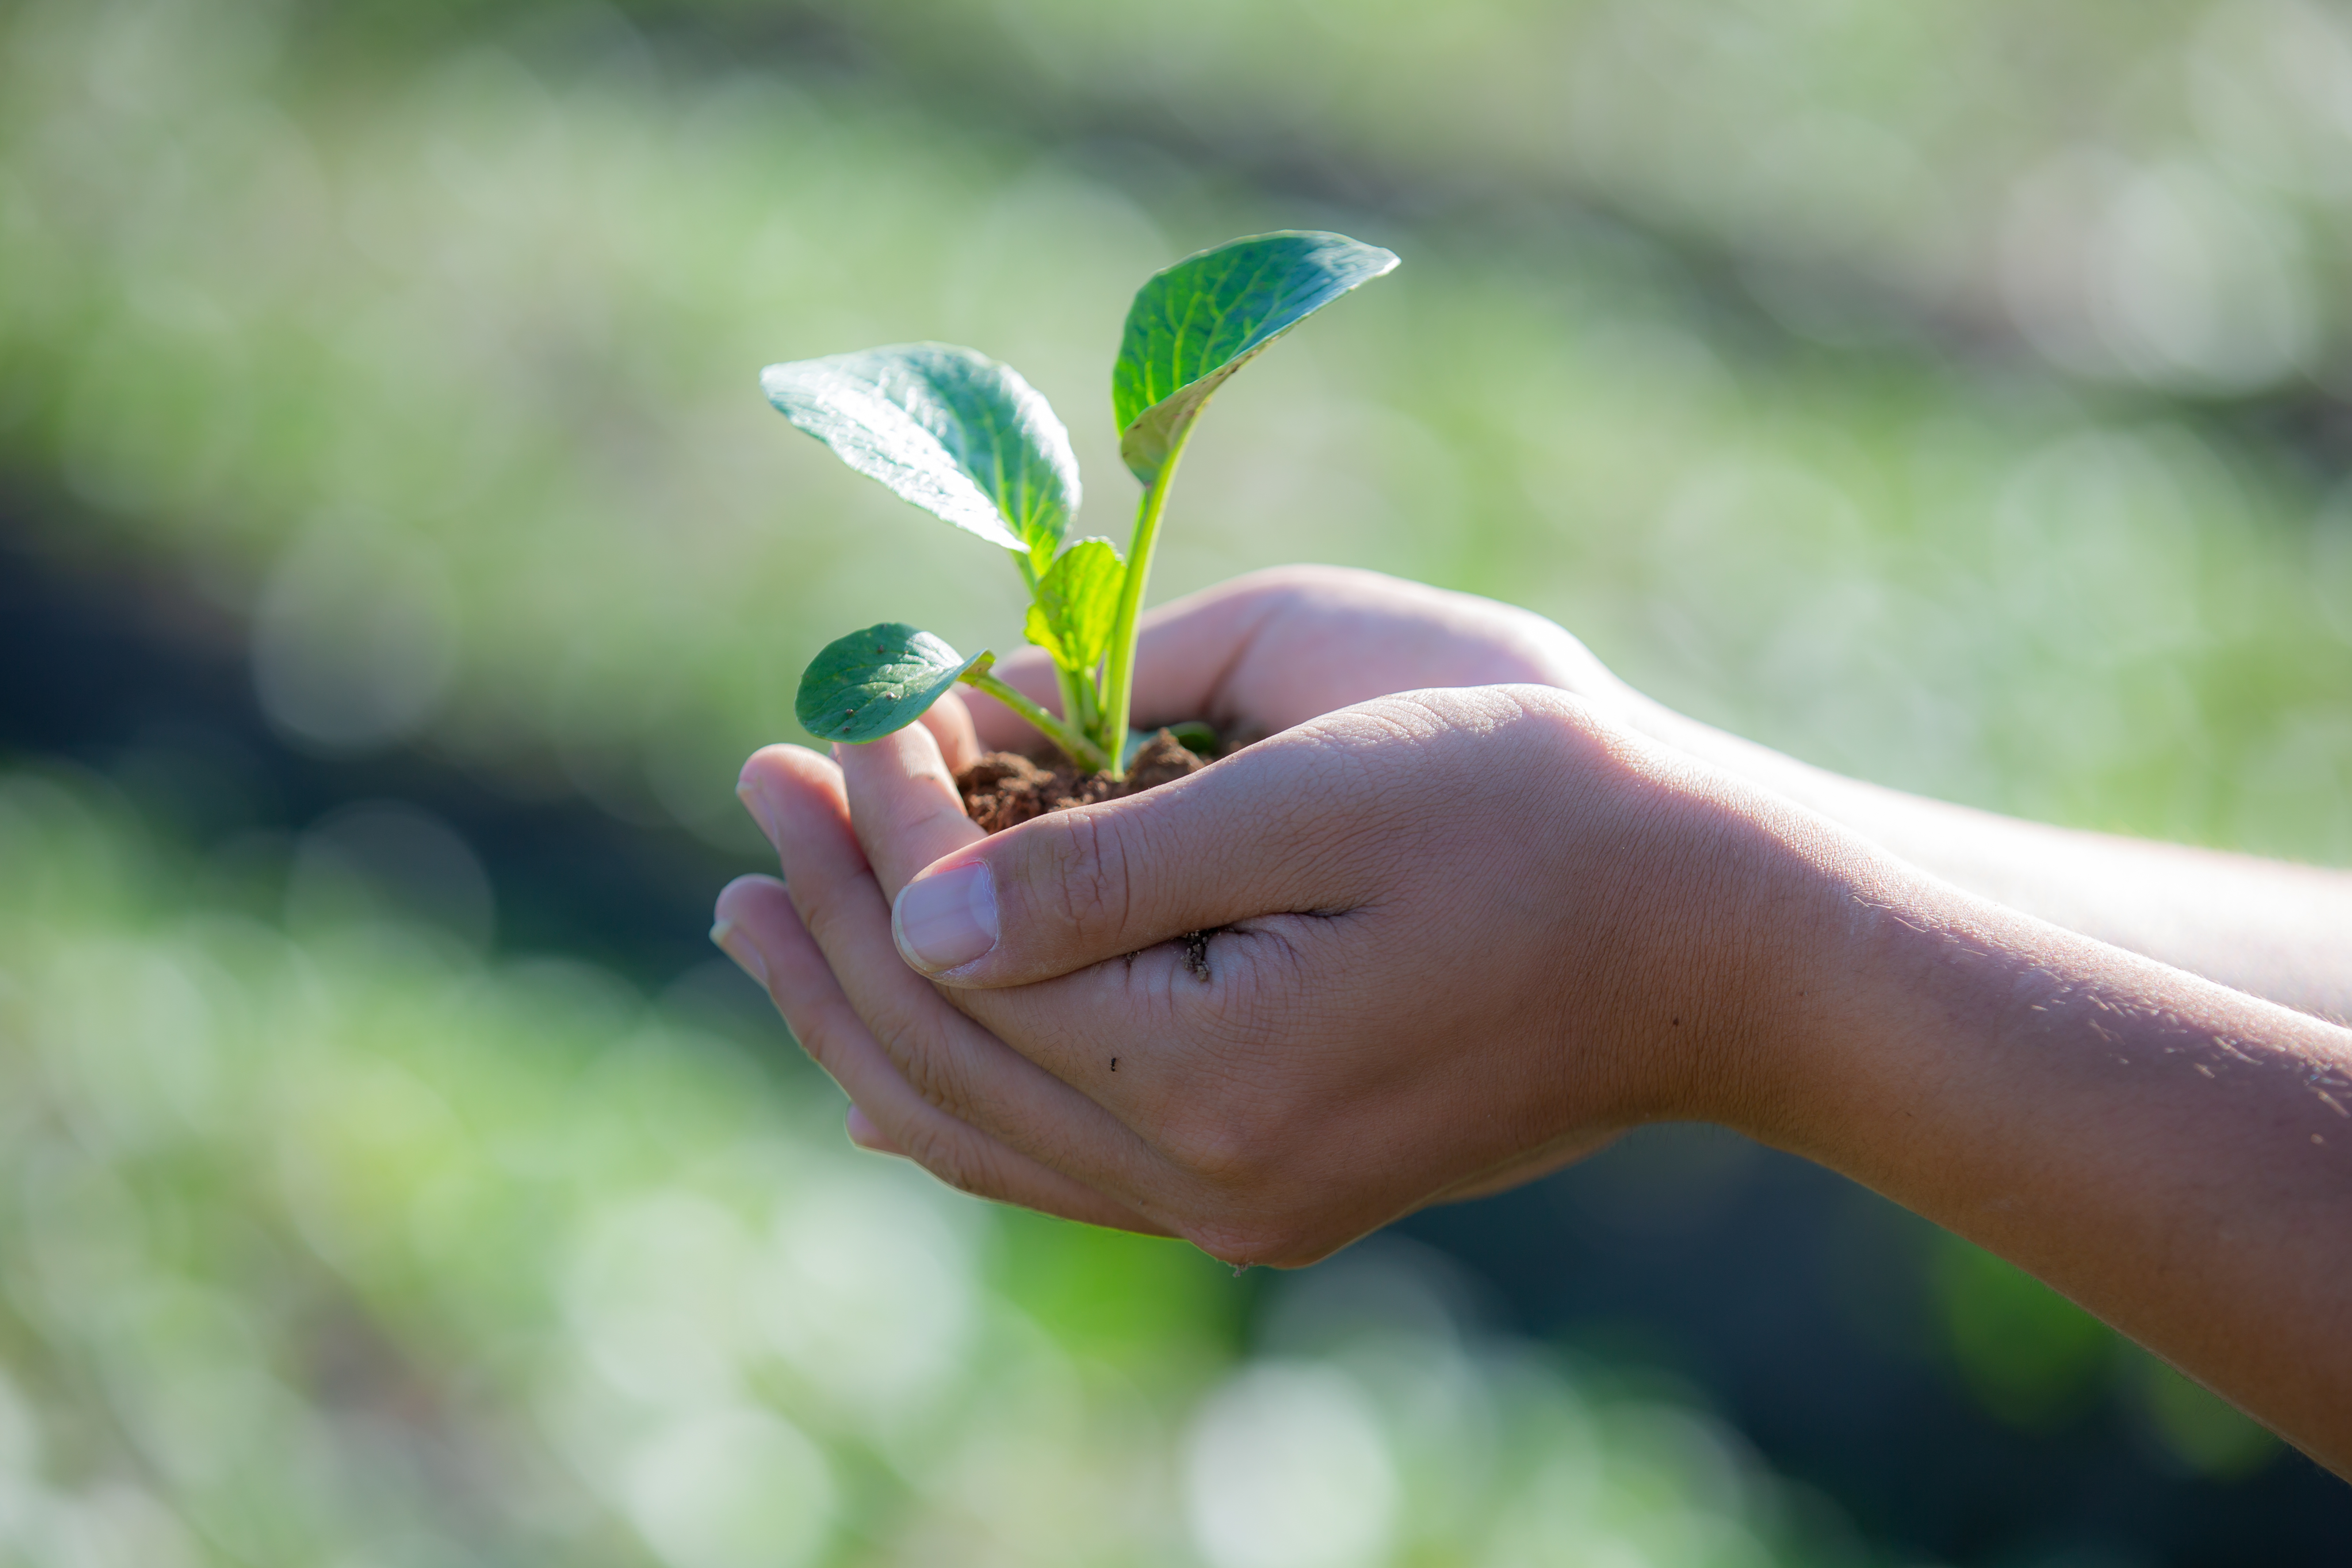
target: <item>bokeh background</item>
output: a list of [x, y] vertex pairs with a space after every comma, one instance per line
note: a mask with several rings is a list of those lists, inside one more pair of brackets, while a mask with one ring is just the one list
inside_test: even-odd
[[1088, 527], [1123, 536], [1130, 506], [1105, 395], [1126, 298], [1151, 269], [1236, 233], [1332, 226], [1398, 250], [1405, 266], [1284, 342], [1222, 395], [1187, 461], [1154, 585], [1162, 597], [1278, 561], [1345, 562], [1497, 596], [1556, 617], [1658, 697], [1829, 767], [2027, 816], [2347, 865], [2352, 838], [2352, 13], [2319, 0], [1198, 0], [1187, 6], [980, 0], [16, 0], [0, 6], [0, 1561], [43, 1564], [1132, 1564], [2093, 1567], [2342, 1562], [2352, 1492], [2016, 1271], [1822, 1172], [1706, 1130], [1660, 1128], [1517, 1194], [1417, 1216], [1312, 1271], [1238, 1278], [1184, 1248], [985, 1208], [845, 1144], [838, 1098], [702, 935], [716, 887], [761, 858], [730, 791], [742, 755], [784, 737], [801, 664], [845, 626], [908, 618], [976, 647], [1018, 627], [1018, 579], [789, 430], [756, 393], [761, 363], [926, 337], [970, 343], [1017, 365], [1065, 415], [1091, 486]]

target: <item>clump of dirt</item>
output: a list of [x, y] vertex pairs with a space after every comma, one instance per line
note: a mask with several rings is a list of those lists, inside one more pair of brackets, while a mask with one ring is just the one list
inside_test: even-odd
[[1081, 773], [1074, 765], [1057, 756], [1049, 765], [1014, 752], [990, 752], [957, 775], [957, 781], [969, 816], [990, 834], [1047, 813], [1131, 795], [1190, 774], [1208, 764], [1164, 729], [1139, 752], [1124, 777], [1116, 781], [1099, 773]]

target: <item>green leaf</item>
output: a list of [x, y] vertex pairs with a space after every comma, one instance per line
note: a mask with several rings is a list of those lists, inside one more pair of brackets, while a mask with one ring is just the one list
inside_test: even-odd
[[1125, 568], [1114, 546], [1107, 539], [1090, 538], [1073, 545], [1041, 576], [1024, 628], [1029, 641], [1046, 649], [1061, 667], [1075, 673], [1088, 673], [1100, 659], [1109, 640]]
[[1041, 567], [1058, 548], [1080, 499], [1078, 470], [1066, 432], [1044, 397], [1010, 367], [967, 348], [919, 342], [769, 366], [761, 374], [762, 391], [797, 427], [826, 443], [848, 466], [885, 484], [898, 495], [961, 528], [1031, 556]]
[[1396, 267], [1394, 254], [1334, 233], [1289, 231], [1236, 239], [1188, 258], [1156, 275], [1135, 295], [1113, 377], [1114, 414], [1121, 434], [1121, 456], [1137, 477], [1150, 487], [1180, 447], [1203, 405], [1221, 384], [1276, 337], [1340, 295]]
[[938, 637], [903, 623], [884, 623], [847, 635], [823, 648], [803, 675], [795, 702], [795, 715], [806, 730], [825, 740], [857, 742], [874, 740], [912, 723], [966, 673], [986, 670], [994, 658], [988, 650], [966, 659]]
[[1210, 760], [1215, 760], [1220, 739], [1213, 727], [1202, 721], [1186, 721], [1165, 726], [1179, 742], [1196, 754]]

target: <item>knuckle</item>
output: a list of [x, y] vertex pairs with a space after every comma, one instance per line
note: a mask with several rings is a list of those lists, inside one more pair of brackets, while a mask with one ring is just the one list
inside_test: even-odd
[[832, 1008], [796, 1006], [786, 1003], [779, 1009], [788, 1030], [812, 1060], [830, 1072], [839, 1051], [839, 1037], [846, 1023]]
[[961, 1192], [982, 1197], [993, 1196], [994, 1188], [984, 1156], [970, 1138], [960, 1134], [955, 1129], [925, 1123], [911, 1130], [905, 1145], [908, 1157], [942, 1183]]
[[930, 1052], [914, 1052], [901, 1066], [901, 1072], [916, 1094], [930, 1105], [950, 1115], [963, 1118], [970, 1111], [971, 1099], [965, 1075], [953, 1064]]
[[927, 1103], [962, 1119], [971, 1109], [971, 1094], [968, 1073], [934, 1017], [923, 1016], [925, 1009], [896, 998], [878, 1007], [868, 1026], [909, 1088]]
[[894, 991], [872, 1002], [864, 1011], [864, 1021], [868, 1030], [895, 1062], [905, 1057], [920, 1057], [923, 1025], [919, 1007], [913, 1004], [913, 998]]
[[847, 912], [829, 887], [803, 885], [815, 879], [805, 879], [790, 886], [791, 899], [803, 926], [821, 952], [829, 955], [841, 951], [851, 934], [844, 929]]
[[953, 784], [942, 769], [929, 768], [920, 776], [941, 786], [946, 793], [944, 799], [940, 789], [927, 789], [913, 797], [895, 802], [886, 842], [898, 844], [928, 843], [941, 839], [960, 822], [968, 823]]
[[1081, 809], [1062, 814], [1052, 879], [1059, 902], [1057, 912], [1066, 927], [1079, 937], [1118, 936], [1128, 931], [1133, 913], [1129, 891], [1129, 830], [1120, 826], [1115, 815]]

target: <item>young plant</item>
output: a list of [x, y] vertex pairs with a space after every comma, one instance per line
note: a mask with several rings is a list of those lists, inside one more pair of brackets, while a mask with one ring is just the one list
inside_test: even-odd
[[1231, 240], [1158, 272], [1134, 297], [1112, 376], [1112, 399], [1123, 460], [1145, 489], [1125, 556], [1106, 538], [1067, 540], [1080, 500], [1080, 479], [1066, 430], [1043, 396], [1010, 367], [969, 349], [934, 343], [900, 345], [767, 367], [761, 379], [767, 396], [794, 425], [907, 500], [1010, 552], [1031, 594], [1024, 634], [1048, 653], [1056, 669], [1062, 712], [1055, 715], [992, 675], [992, 651], [963, 657], [937, 637], [903, 623], [885, 623], [843, 637], [821, 651], [801, 679], [795, 713], [805, 729], [829, 741], [868, 742], [911, 723], [959, 680], [1002, 700], [1047, 736], [1083, 770], [1119, 776], [1144, 736], [1129, 729], [1137, 623], [1169, 489], [1187, 439], [1211, 396], [1234, 372], [1307, 316], [1398, 264], [1393, 253], [1332, 233], [1285, 232]]

